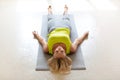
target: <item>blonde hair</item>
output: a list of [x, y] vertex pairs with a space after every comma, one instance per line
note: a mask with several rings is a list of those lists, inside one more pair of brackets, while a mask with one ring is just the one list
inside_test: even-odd
[[48, 64], [50, 68], [50, 71], [54, 73], [70, 73], [71, 69], [71, 66], [72, 62], [71, 57], [70, 59], [67, 55], [65, 58], [61, 58], [59, 59], [52, 57], [49, 59], [48, 60]]

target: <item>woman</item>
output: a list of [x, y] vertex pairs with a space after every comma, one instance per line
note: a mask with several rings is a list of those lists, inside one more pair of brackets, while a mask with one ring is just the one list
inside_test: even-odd
[[84, 40], [88, 38], [88, 34], [89, 34], [88, 32], [84, 33], [84, 35], [82, 37], [75, 39], [76, 40], [72, 43], [70, 39], [70, 32], [71, 28], [69, 16], [67, 13], [68, 12], [68, 8], [65, 4], [63, 16], [56, 16], [52, 14], [52, 8], [50, 5], [48, 8], [48, 33], [49, 31], [48, 38], [48, 42], [45, 41], [42, 37], [38, 35], [36, 31], [33, 32], [34, 38], [36, 38], [42, 46], [43, 48], [43, 50], [46, 54], [47, 53], [54, 55], [48, 60], [48, 64], [50, 68], [50, 69], [52, 72], [69, 73], [71, 69], [71, 65], [72, 61], [67, 55], [67, 54], [74, 53], [76, 52], [77, 48]]

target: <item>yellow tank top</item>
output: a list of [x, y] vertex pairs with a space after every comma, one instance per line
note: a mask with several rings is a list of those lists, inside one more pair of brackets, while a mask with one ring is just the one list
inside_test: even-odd
[[54, 44], [58, 43], [62, 43], [66, 45], [66, 53], [69, 54], [70, 52], [70, 50], [71, 42], [69, 34], [70, 36], [70, 30], [67, 28], [57, 28], [54, 30], [49, 34], [48, 35], [48, 49], [50, 54], [53, 54], [52, 49]]

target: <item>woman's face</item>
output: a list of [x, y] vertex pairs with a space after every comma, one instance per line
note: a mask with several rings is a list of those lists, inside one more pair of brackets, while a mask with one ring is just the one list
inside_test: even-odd
[[66, 54], [64, 49], [62, 48], [64, 47], [58, 46], [54, 51], [53, 57], [56, 58], [65, 58]]

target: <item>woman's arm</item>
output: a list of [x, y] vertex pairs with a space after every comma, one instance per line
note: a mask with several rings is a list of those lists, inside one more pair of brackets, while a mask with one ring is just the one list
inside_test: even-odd
[[79, 45], [83, 43], [84, 40], [88, 38], [89, 32], [85, 32], [87, 33], [84, 33], [82, 37], [75, 39], [75, 40], [72, 44], [70, 50], [72, 53], [75, 53]]
[[38, 41], [42, 46], [44, 52], [47, 53], [48, 51], [48, 47], [47, 43], [43, 37], [39, 36], [37, 32], [35, 31], [31, 32], [33, 33], [35, 39], [39, 40]]

